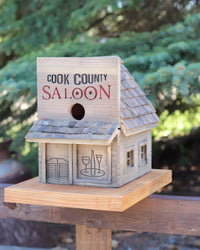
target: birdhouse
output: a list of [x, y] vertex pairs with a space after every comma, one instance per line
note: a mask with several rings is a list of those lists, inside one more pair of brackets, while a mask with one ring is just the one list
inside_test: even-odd
[[38, 58], [37, 65], [37, 84], [38, 118], [26, 136], [27, 141], [39, 143], [39, 176], [24, 182], [5, 188], [4, 193], [5, 202], [32, 204], [73, 208], [89, 209], [122, 212], [139, 201], [171, 182], [172, 174], [170, 170], [151, 169], [151, 129], [156, 126], [159, 120], [153, 107], [143, 91], [123, 64], [122, 60], [116, 56], [107, 57], [75, 58]]
[[39, 179], [41, 183], [93, 186], [106, 187], [119, 187], [151, 171], [151, 129], [156, 126], [159, 120], [155, 110], [143, 91], [123, 64], [123, 61], [117, 56], [110, 56], [106, 57], [76, 58], [38, 58], [37, 63], [37, 81], [38, 119], [33, 125], [26, 136], [26, 141], [39, 143]]

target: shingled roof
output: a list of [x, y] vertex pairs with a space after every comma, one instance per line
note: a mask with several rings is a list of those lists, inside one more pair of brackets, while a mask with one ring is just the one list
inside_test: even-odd
[[59, 142], [72, 143], [71, 140], [76, 140], [76, 142], [81, 144], [87, 141], [87, 144], [94, 144], [98, 144], [109, 145], [111, 141], [112, 141], [118, 130], [119, 126], [117, 123], [99, 122], [77, 121], [51, 120], [53, 119], [42, 119], [36, 121], [29, 131], [25, 138], [29, 141], [47, 142], [53, 140]]
[[123, 132], [127, 135], [132, 134], [137, 131], [140, 130], [150, 129], [157, 126], [159, 119], [154, 108], [151, 103], [148, 99], [143, 91], [140, 87], [135, 81], [133, 77], [129, 72], [127, 68], [121, 63], [121, 89], [120, 116], [121, 124]]

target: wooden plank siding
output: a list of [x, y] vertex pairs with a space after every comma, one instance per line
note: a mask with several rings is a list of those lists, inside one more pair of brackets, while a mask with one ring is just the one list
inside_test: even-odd
[[[74, 121], [75, 120], [71, 113], [71, 107], [78, 102], [80, 104], [85, 108], [85, 115], [82, 121], [103, 121], [119, 123], [120, 113], [120, 58], [117, 56], [107, 56], [103, 57], [45, 57], [37, 57], [37, 85], [38, 117], [57, 120], [61, 119], [68, 121]], [[48, 80], [48, 76], [68, 75], [69, 81], [58, 84]], [[82, 81], [80, 77], [84, 75], [85, 77], [99, 74], [107, 77], [97, 80], [99, 81]], [[56, 86], [57, 90], [57, 95], [59, 91], [59, 96], [52, 96]], [[47, 88], [47, 91], [52, 93], [49, 95], [45, 94], [44, 88]], [[78, 76], [78, 82], [75, 81], [75, 76]], [[95, 94], [90, 97], [90, 91]], [[77, 90], [80, 96], [76, 96]]]
[[11, 203], [4, 203], [4, 187], [8, 185], [2, 184], [4, 185], [0, 185], [0, 218], [9, 218], [34, 221], [39, 221], [56, 223], [84, 225], [91, 228], [99, 228], [125, 230], [144, 232], [148, 232], [172, 234], [195, 235], [200, 235], [200, 197], [188, 197], [159, 195], [152, 195], [139, 202], [122, 213], [118, 212], [112, 212], [93, 210], [53, 207], [49, 206], [31, 205]]

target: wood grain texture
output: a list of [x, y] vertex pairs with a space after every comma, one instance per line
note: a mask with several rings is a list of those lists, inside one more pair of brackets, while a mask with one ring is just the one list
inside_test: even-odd
[[[120, 135], [120, 165], [121, 166], [120, 171], [121, 171], [120, 176], [120, 184], [122, 185], [147, 173], [151, 171], [152, 166], [151, 165], [152, 159], [151, 161], [152, 149], [151, 151], [152, 145], [151, 146], [152, 142], [151, 130], [147, 131], [133, 135], [127, 136], [125, 136], [122, 132]], [[147, 148], [147, 163], [143, 165], [140, 164], [140, 150], [141, 144], [142, 142], [146, 142]], [[132, 168], [127, 169], [126, 152], [130, 150], [128, 149], [133, 149], [134, 151], [134, 167]]]
[[43, 183], [42, 182], [44, 181], [42, 179], [43, 173], [42, 174], [43, 168], [42, 163], [43, 165], [42, 158], [42, 143], [38, 143], [38, 168], [39, 182]]
[[33, 221], [41, 221], [55, 223], [76, 224], [85, 225], [88, 227], [97, 228], [101, 228], [125, 230], [129, 230], [143, 232], [148, 232], [172, 234], [195, 235], [200, 235], [200, 197], [186, 197], [178, 196], [156, 195], [152, 195], [139, 202], [122, 213], [105, 211], [68, 208], [49, 206], [33, 205], [10, 203], [4, 203], [4, 187], [8, 185], [3, 183], [0, 187], [0, 218], [9, 218]]
[[111, 180], [114, 185], [116, 182], [116, 186], [118, 185], [119, 181], [120, 170], [119, 170], [118, 166], [120, 166], [119, 157], [119, 133], [114, 139], [111, 144], [111, 168], [112, 166], [111, 171]]
[[41, 151], [42, 165], [42, 175], [41, 177], [42, 183], [46, 183], [46, 143], [42, 143], [41, 147]]
[[154, 108], [140, 87], [135, 81], [133, 77], [129, 72], [127, 68], [121, 63], [121, 105], [120, 116], [123, 126], [123, 132], [127, 135], [135, 134], [136, 132], [140, 132], [149, 129], [149, 125], [152, 128], [157, 126], [159, 119]]
[[69, 159], [69, 184], [73, 184], [73, 144], [69, 145], [68, 144], [69, 150], [69, 157], [68, 155]]
[[[109, 163], [111, 162], [107, 151], [108, 150], [106, 146], [94, 145], [95, 146], [87, 145], [77, 145], [77, 179], [74, 180], [74, 184], [83, 182], [84, 185], [87, 185], [87, 183], [92, 183], [96, 184], [105, 182], [106, 183], [110, 183], [110, 176], [109, 171], [110, 173], [111, 168]], [[87, 171], [82, 171], [86, 168], [85, 167], [81, 158], [86, 156], [90, 158], [88, 165], [87, 163]], [[97, 155], [101, 155], [101, 160], [99, 166], [96, 157]], [[100, 171], [100, 175], [98, 178], [98, 167], [100, 167], [102, 173], [102, 175]], [[92, 155], [91, 157], [92, 151], [94, 154], [94, 159], [93, 159], [96, 163], [92, 162]], [[95, 171], [94, 169], [95, 166]]]
[[95, 187], [59, 185], [38, 183], [38, 178], [34, 178], [29, 180], [12, 186], [5, 189], [5, 202], [12, 202], [39, 205], [65, 207], [103, 210], [108, 211], [117, 211], [121, 212], [156, 191], [161, 189], [164, 186], [171, 182], [171, 170], [152, 170], [151, 172], [119, 188], [103, 188]]
[[76, 249], [79, 250], [111, 250], [112, 248], [111, 244], [112, 240], [111, 229], [105, 229], [91, 228], [87, 227], [84, 225], [76, 225]]
[[[87, 58], [69, 57], [55, 57], [37, 58], [37, 81], [38, 113], [39, 117], [46, 118], [69, 120], [75, 120], [71, 113], [71, 107], [76, 103], [80, 103], [85, 108], [85, 114], [83, 121], [112, 121], [119, 123], [120, 89], [120, 58], [117, 56], [110, 56], [106, 57], [91, 57]], [[102, 76], [99, 81], [94, 81], [89, 83], [85, 77], [95, 75], [101, 74]], [[65, 75], [68, 75], [68, 81], [59, 84], [55, 79], [59, 74], [61, 78]], [[82, 79], [82, 75], [84, 75], [84, 79]]]
[[33, 125], [26, 136], [26, 139], [30, 141], [30, 140], [34, 141], [34, 139], [44, 140], [47, 142], [50, 140], [63, 140], [66, 144], [69, 139], [69, 141], [73, 140], [75, 144], [77, 140], [84, 140], [86, 144], [90, 142], [90, 140], [105, 141], [110, 141], [111, 143], [113, 137], [117, 134], [119, 127], [117, 123], [110, 122], [110, 123], [106, 122], [102, 122], [74, 121], [72, 122], [63, 120], [42, 119], [35, 121]]
[[36, 138], [27, 138], [26, 141], [29, 142], [47, 143], [51, 143], [68, 144], [74, 144], [76, 141], [76, 144], [96, 145], [109, 145], [112, 141], [116, 133], [115, 133], [107, 139], [109, 140], [105, 140], [97, 139], [99, 140], [93, 139], [89, 140], [83, 139], [54, 139]]

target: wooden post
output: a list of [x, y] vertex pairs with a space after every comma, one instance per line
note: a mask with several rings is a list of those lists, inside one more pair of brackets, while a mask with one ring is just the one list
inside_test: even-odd
[[90, 228], [84, 225], [76, 225], [76, 249], [79, 250], [111, 250], [112, 248], [112, 242], [111, 229], [104, 229], [94, 228]]
[[8, 184], [0, 184], [0, 218], [4, 219], [9, 218], [20, 220], [47, 222], [54, 223], [86, 225], [91, 228], [113, 229], [143, 232], [170, 234], [193, 235], [200, 236], [200, 197], [169, 196], [167, 195], [152, 195], [146, 198], [127, 209], [123, 212], [102, 211], [98, 210], [70, 208], [55, 206], [34, 205], [15, 203], [8, 203], [4, 201], [4, 188], [11, 186]]

